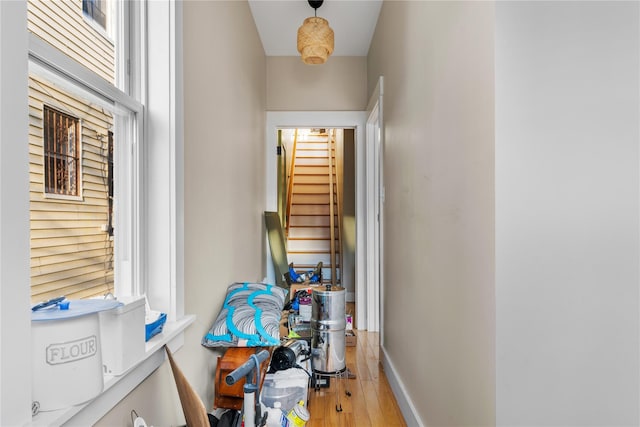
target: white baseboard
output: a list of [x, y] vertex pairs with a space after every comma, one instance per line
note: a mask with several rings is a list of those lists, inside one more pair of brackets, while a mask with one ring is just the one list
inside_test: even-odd
[[385, 373], [406, 423], [409, 426], [414, 426], [425, 427], [425, 425], [419, 417], [415, 407], [406, 390], [401, 380], [398, 376], [395, 368], [388, 356], [384, 346], [381, 346], [381, 359]]

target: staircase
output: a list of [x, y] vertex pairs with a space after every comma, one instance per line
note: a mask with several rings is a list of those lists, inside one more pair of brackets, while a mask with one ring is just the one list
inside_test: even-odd
[[341, 166], [336, 156], [336, 143], [335, 130], [321, 130], [320, 132], [308, 134], [295, 134], [291, 170], [289, 178], [287, 214], [287, 245], [288, 259], [298, 273], [307, 272], [314, 269], [319, 262], [323, 262], [322, 279], [324, 284], [340, 285], [341, 247], [341, 212], [340, 208], [341, 196], [340, 174]]

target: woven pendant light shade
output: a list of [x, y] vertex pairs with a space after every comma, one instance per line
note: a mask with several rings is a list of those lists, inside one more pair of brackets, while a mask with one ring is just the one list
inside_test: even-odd
[[299, 27], [297, 38], [297, 48], [302, 57], [302, 61], [306, 64], [320, 64], [324, 63], [334, 50], [334, 32], [329, 26], [328, 21], [323, 18], [314, 16], [305, 19], [302, 26]]

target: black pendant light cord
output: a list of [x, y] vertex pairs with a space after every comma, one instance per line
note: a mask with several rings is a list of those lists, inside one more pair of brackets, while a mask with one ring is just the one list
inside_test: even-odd
[[322, 6], [324, 0], [308, 0], [309, 5], [313, 8], [314, 8], [314, 16], [317, 17], [317, 9]]

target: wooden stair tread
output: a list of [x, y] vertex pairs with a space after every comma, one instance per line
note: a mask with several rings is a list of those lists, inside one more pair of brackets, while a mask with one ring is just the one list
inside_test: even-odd
[[301, 241], [308, 240], [312, 240], [316, 241], [321, 240], [330, 240], [330, 237], [291, 237], [287, 240], [291, 241], [294, 240], [303, 240]]
[[330, 254], [330, 250], [306, 250], [302, 251], [298, 250], [288, 250], [289, 255], [290, 254], [316, 254], [314, 255], [323, 254]]

